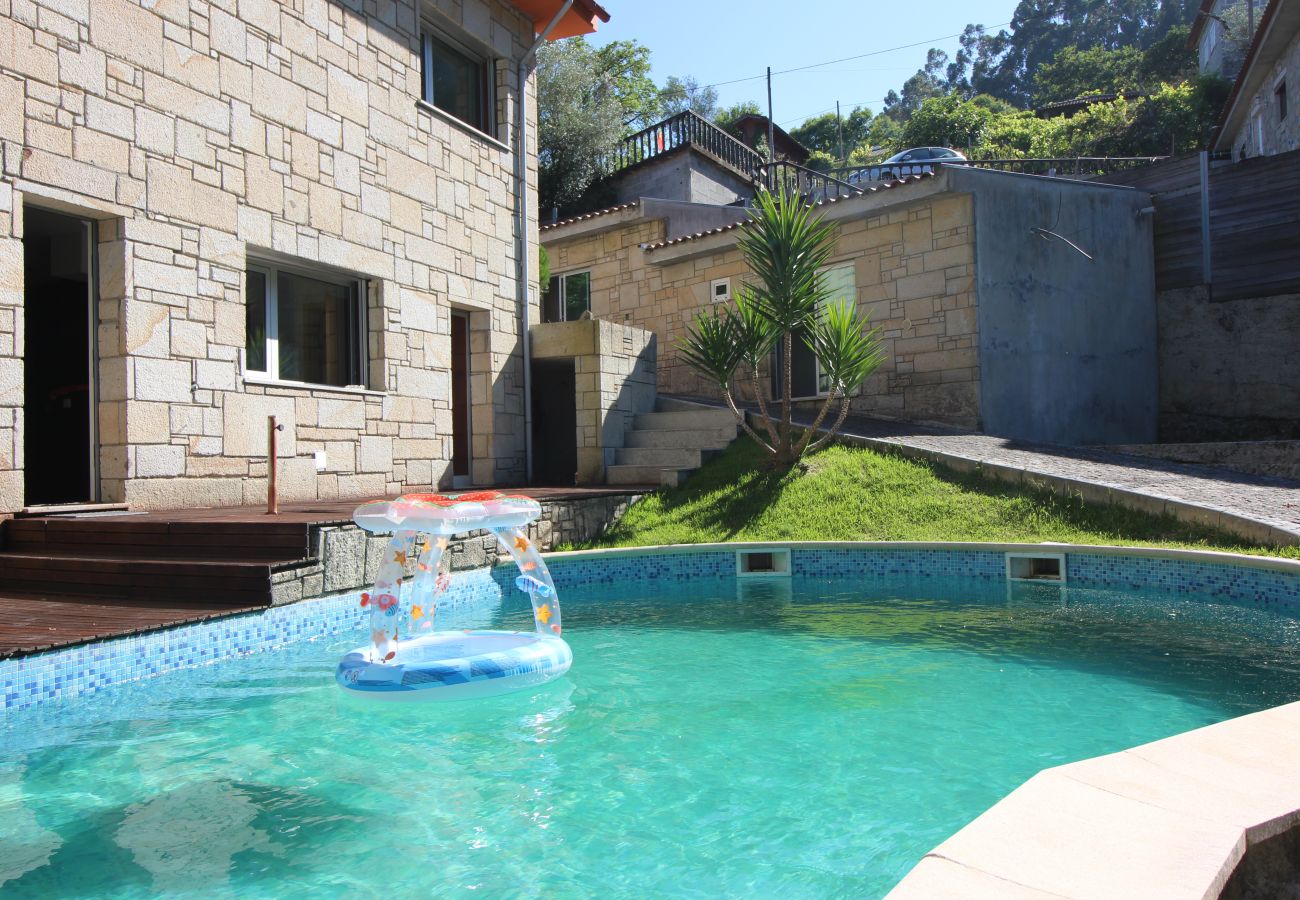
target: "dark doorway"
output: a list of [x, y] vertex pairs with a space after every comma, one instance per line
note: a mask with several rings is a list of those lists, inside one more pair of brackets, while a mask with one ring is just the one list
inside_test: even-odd
[[[792, 398], [816, 397], [818, 393], [818, 366], [814, 352], [804, 340], [801, 331], [796, 331], [792, 343], [792, 363], [791, 372]], [[783, 361], [783, 342], [777, 344], [777, 349], [772, 358], [772, 398], [781, 398], [781, 384], [784, 372]]]
[[554, 486], [570, 486], [575, 484], [577, 471], [576, 392], [575, 364], [573, 359], [537, 360], [532, 362], [533, 403], [533, 479], [535, 484]]
[[471, 466], [470, 371], [469, 318], [467, 314], [452, 312], [451, 317], [451, 354], [452, 358], [451, 375], [452, 441], [453, 445], [452, 462], [453, 487], [467, 487], [470, 483]]
[[94, 467], [94, 394], [92, 342], [95, 324], [93, 313], [93, 222], [32, 207], [24, 207], [24, 262], [25, 496], [27, 506], [95, 501], [96, 497]]

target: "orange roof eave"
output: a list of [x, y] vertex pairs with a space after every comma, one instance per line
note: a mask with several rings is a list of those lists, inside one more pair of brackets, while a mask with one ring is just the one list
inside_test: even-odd
[[[575, 0], [572, 6], [547, 38], [553, 40], [594, 33], [599, 22], [608, 22], [610, 18], [609, 13], [593, 0]], [[565, 0], [511, 0], [512, 4], [532, 19], [536, 33], [540, 33], [549, 23], [562, 6]]]

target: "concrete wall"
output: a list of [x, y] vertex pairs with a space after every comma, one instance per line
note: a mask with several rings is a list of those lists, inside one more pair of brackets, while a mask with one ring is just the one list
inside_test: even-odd
[[[974, 189], [977, 242], [978, 320], [983, 430], [995, 435], [1059, 443], [1139, 443], [1155, 440], [1157, 393], [1156, 321], [1151, 217], [1137, 213], [1151, 202], [1148, 195], [1138, 191], [998, 172], [951, 170], [952, 185]], [[1044, 239], [1030, 229], [1045, 228], [1067, 238], [1092, 256], [1091, 260], [1058, 238]]]
[[592, 319], [572, 322], [538, 324], [531, 329], [532, 353], [535, 359], [574, 359], [576, 379], [575, 387], [577, 463], [577, 484], [605, 484], [607, 466], [614, 464], [616, 451], [624, 446], [624, 434], [631, 429], [634, 415], [654, 411], [656, 395], [656, 337], [652, 332], [616, 322]]
[[1300, 298], [1298, 294], [1215, 302], [1210, 300], [1204, 287], [1162, 291], [1157, 298], [1160, 335], [1159, 433], [1161, 441], [1232, 441], [1300, 438]]
[[609, 202], [613, 204], [626, 203], [645, 197], [724, 205], [752, 197], [754, 188], [747, 180], [689, 146], [678, 151], [658, 156], [614, 176], [606, 184], [612, 194]]
[[[158, 507], [256, 502], [265, 494], [264, 416], [275, 412], [286, 426], [280, 493], [288, 499], [376, 494], [444, 480], [450, 455], [449, 317], [452, 306], [471, 311], [474, 479], [509, 483], [523, 474], [522, 373], [517, 316], [511, 149], [515, 63], [533, 36], [532, 22], [501, 0], [458, 0], [340, 3], [330, 0], [182, 3], [142, 0], [0, 0], [0, 134], [5, 156], [0, 189], [0, 514], [22, 507], [23, 203], [70, 211], [99, 220], [99, 435], [102, 499]], [[369, 280], [369, 384], [360, 390], [261, 384], [239, 371], [245, 337], [244, 270], [250, 253], [334, 268]], [[421, 103], [417, 21], [422, 10], [471, 35], [498, 56], [497, 127], [489, 139]], [[310, 459], [314, 450], [326, 450], [330, 466], [318, 475]], [[535, 185], [535, 156], [530, 152], [529, 183]]]
[[658, 219], [664, 221], [664, 239], [670, 240], [707, 231], [747, 220], [748, 209], [742, 206], [710, 204], [648, 198], [643, 198], [640, 202], [642, 215], [649, 219]]

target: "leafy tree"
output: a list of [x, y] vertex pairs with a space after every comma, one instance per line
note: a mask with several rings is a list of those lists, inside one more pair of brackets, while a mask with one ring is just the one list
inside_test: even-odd
[[898, 142], [900, 146], [948, 146], [969, 149], [979, 143], [982, 133], [992, 119], [1015, 110], [1004, 102], [984, 95], [964, 101], [955, 93], [926, 100], [904, 125]]
[[824, 153], [837, 159], [840, 155], [840, 136], [842, 123], [844, 150], [846, 154], [867, 138], [874, 118], [872, 112], [864, 107], [856, 107], [839, 121], [834, 113], [826, 113], [809, 119], [789, 133], [792, 137], [811, 151]]
[[1034, 76], [1034, 103], [1038, 106], [1099, 93], [1119, 93], [1135, 91], [1141, 87], [1144, 53], [1132, 46], [1110, 49], [1097, 46], [1082, 50], [1072, 45], [1064, 48], [1049, 62], [1041, 67]]
[[594, 69], [596, 77], [608, 86], [609, 93], [622, 109], [623, 123], [629, 133], [640, 130], [661, 118], [661, 105], [660, 92], [651, 77], [650, 49], [633, 40], [614, 41], [593, 51], [582, 37], [571, 39], [575, 43], [581, 42], [594, 56]]
[[627, 109], [608, 73], [603, 69], [598, 55], [581, 38], [547, 43], [539, 48], [537, 65], [539, 168], [539, 208], [544, 214], [553, 208], [566, 209], [578, 201], [593, 182], [605, 173], [605, 161], [624, 133]]
[[[852, 297], [833, 302], [823, 271], [834, 248], [834, 230], [793, 194], [760, 192], [737, 243], [756, 281], [743, 285], [732, 307], [698, 314], [678, 346], [688, 364], [717, 383], [743, 430], [768, 453], [773, 467], [790, 467], [807, 451], [821, 446], [838, 430], [848, 412], [849, 396], [884, 360], [877, 331], [869, 328], [868, 318], [858, 313]], [[797, 441], [791, 419], [792, 341], [805, 334], [830, 388], [813, 425]], [[780, 419], [770, 414], [758, 376], [759, 367], [777, 345], [782, 348], [784, 368]], [[735, 403], [733, 384], [742, 365], [749, 370], [767, 439], [752, 429]], [[835, 399], [841, 400], [838, 419], [822, 438], [810, 444]]]
[[738, 126], [739, 120], [747, 115], [762, 115], [757, 103], [750, 101], [743, 101], [717, 111], [713, 117], [714, 124], [738, 139], [742, 136]]
[[665, 118], [690, 110], [705, 118], [711, 118], [717, 113], [717, 89], [709, 85], [701, 85], [692, 75], [681, 78], [670, 76], [658, 95], [661, 116]]
[[904, 83], [900, 94], [890, 91], [884, 99], [884, 114], [899, 121], [905, 120], [928, 99], [942, 95], [946, 90], [946, 74], [949, 66], [947, 53], [932, 47], [927, 53], [926, 64]]

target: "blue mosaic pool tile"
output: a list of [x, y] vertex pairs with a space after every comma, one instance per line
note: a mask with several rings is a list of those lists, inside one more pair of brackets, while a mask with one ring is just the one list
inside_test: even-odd
[[[105, 641], [0, 662], [0, 707], [8, 711], [91, 694], [110, 686], [308, 640], [354, 632], [364, 634], [368, 614], [358, 606], [355, 593], [146, 634]], [[1300, 573], [1179, 559], [1067, 552], [1068, 582], [1087, 587], [1172, 591], [1278, 607], [1280, 611], [1300, 615]], [[791, 575], [807, 579], [841, 578], [938, 577], [994, 583], [1004, 578], [1004, 552], [996, 550], [856, 547], [792, 547]], [[697, 552], [650, 551], [643, 554], [553, 557], [547, 562], [560, 593], [586, 584], [728, 578], [734, 576], [736, 550], [705, 549]], [[438, 604], [443, 627], [478, 627], [514, 589], [514, 565], [457, 573]]]
[[[263, 611], [0, 661], [0, 693], [3, 710], [23, 709], [60, 699], [83, 696], [116, 685], [234, 657], [275, 649], [294, 643], [353, 632], [362, 635], [368, 626], [368, 613], [359, 606], [357, 593], [271, 608]], [[439, 598], [438, 609], [451, 627], [472, 627], [482, 620], [481, 609], [498, 607], [502, 594], [488, 569], [457, 573], [445, 594]]]

